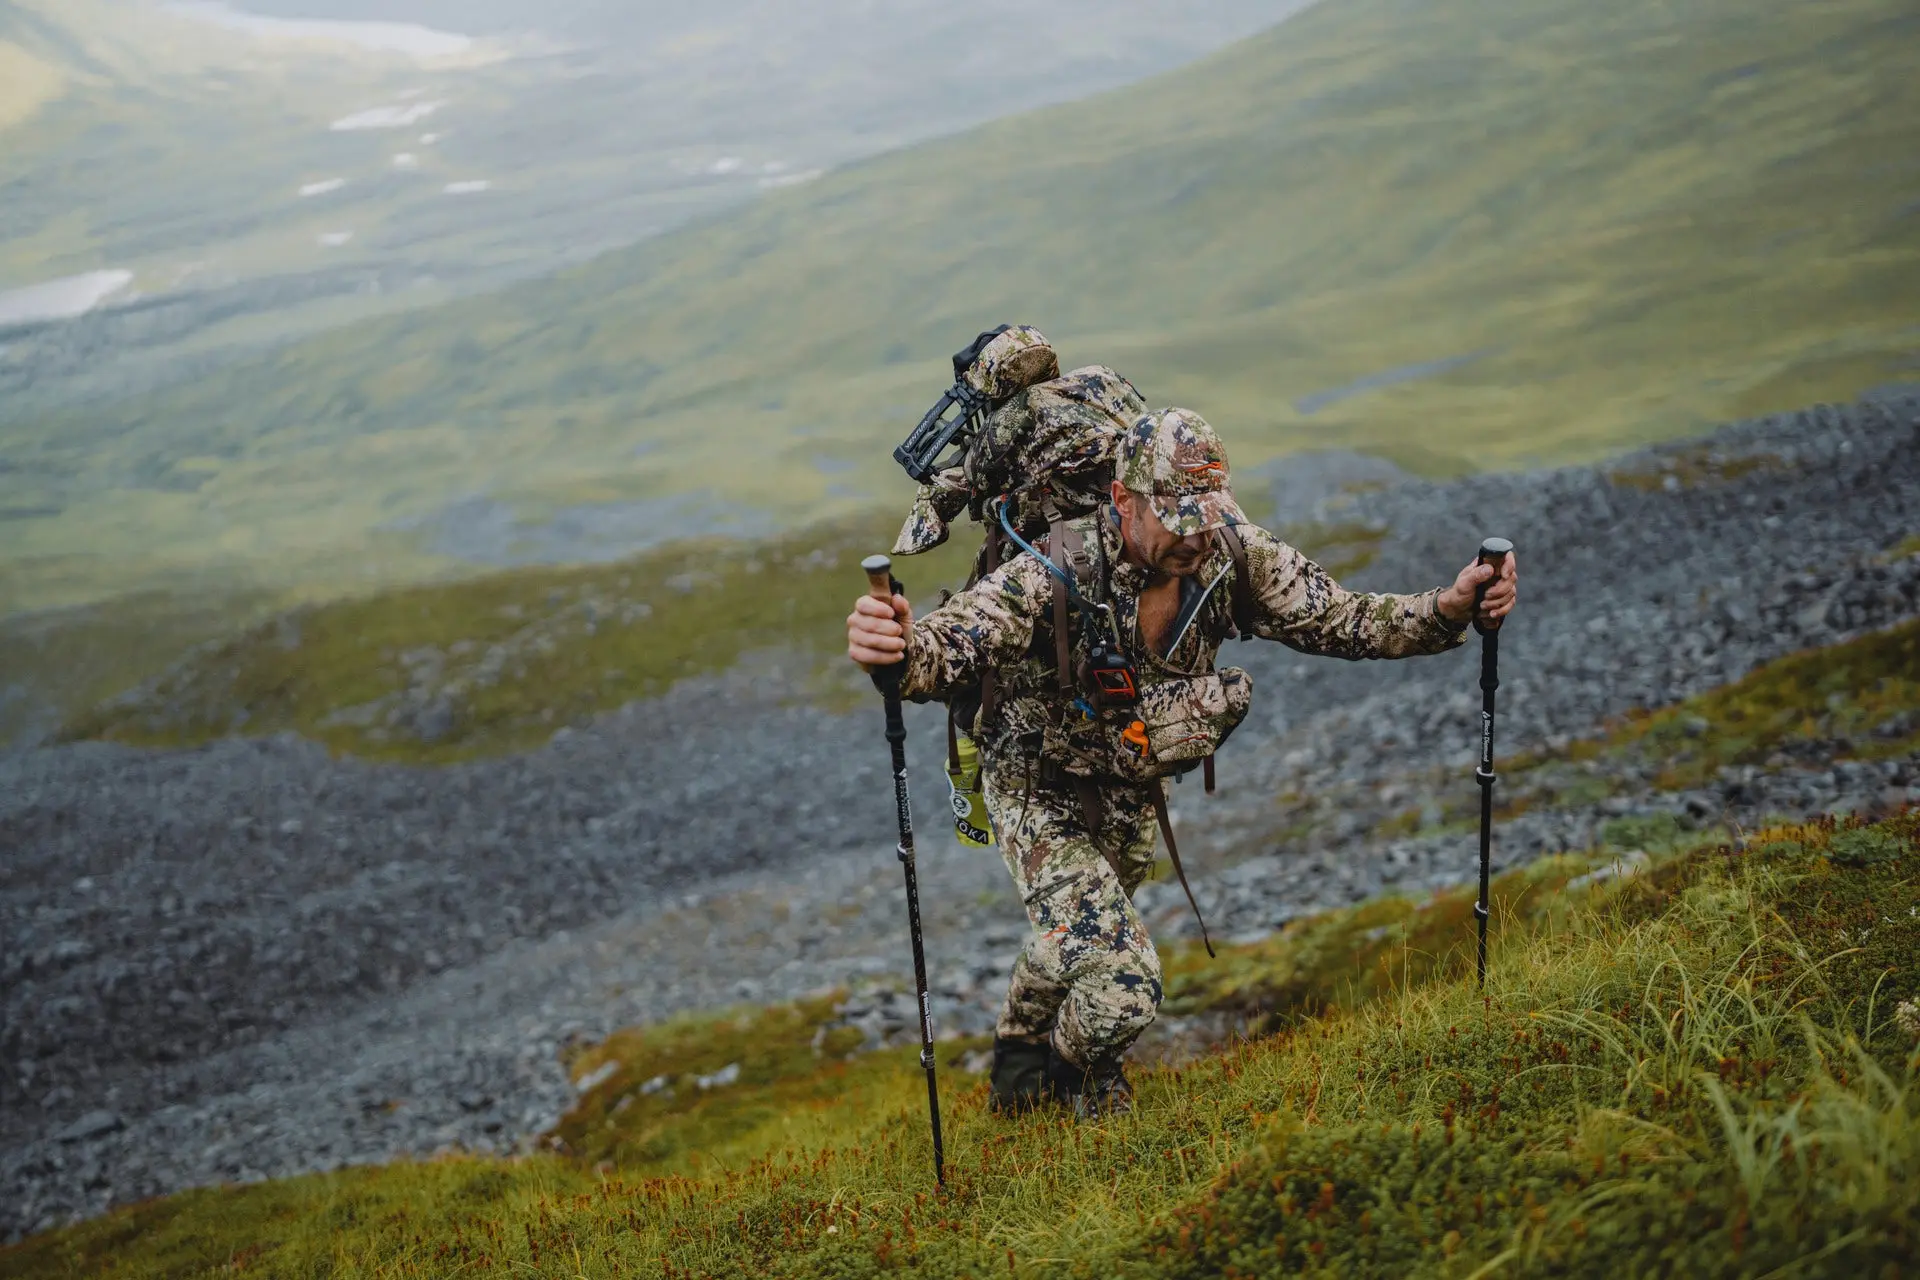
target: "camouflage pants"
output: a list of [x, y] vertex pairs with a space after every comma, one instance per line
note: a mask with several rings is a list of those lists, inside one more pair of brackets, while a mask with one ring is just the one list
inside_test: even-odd
[[1155, 820], [1146, 792], [1136, 787], [1113, 787], [1106, 791], [1101, 837], [1121, 869], [1119, 876], [1089, 838], [1079, 802], [1072, 793], [1036, 787], [1029, 791], [1027, 761], [1015, 759], [987, 766], [985, 796], [998, 843], [1035, 931], [1016, 961], [996, 1032], [1000, 1037], [1051, 1041], [1062, 1056], [1079, 1067], [1115, 1062], [1153, 1020], [1163, 995], [1158, 953], [1131, 901], [1132, 892], [1151, 870], [1155, 854]]

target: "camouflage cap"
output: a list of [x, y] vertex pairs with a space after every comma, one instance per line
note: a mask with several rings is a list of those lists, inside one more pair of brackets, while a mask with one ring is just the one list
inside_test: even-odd
[[999, 401], [1028, 386], [1058, 377], [1060, 372], [1057, 355], [1048, 340], [1034, 327], [1016, 324], [993, 338], [982, 350], [964, 374], [964, 381], [991, 402]]
[[1224, 526], [1249, 523], [1230, 493], [1228, 465], [1224, 448], [1212, 427], [1198, 413], [1170, 407], [1137, 418], [1119, 441], [1115, 475], [1127, 489], [1148, 497], [1162, 524], [1173, 534], [1184, 536]]

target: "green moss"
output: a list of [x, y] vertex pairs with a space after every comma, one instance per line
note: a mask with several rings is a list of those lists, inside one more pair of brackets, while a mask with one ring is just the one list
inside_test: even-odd
[[[158, 675], [200, 645], [218, 643], [287, 605], [259, 595], [177, 595], [143, 591], [102, 606], [89, 606], [0, 619], [0, 745], [26, 734], [39, 735]], [[8, 697], [8, 685], [27, 692], [27, 698]]]
[[1904, 850], [1902, 843], [1889, 832], [1875, 829], [1855, 829], [1836, 834], [1828, 845], [1827, 857], [1837, 864], [1850, 867], [1866, 867], [1896, 861], [1902, 857]]
[[1375, 824], [1371, 832], [1376, 838], [1385, 840], [1410, 836], [1420, 831], [1425, 824], [1425, 816], [1421, 808], [1411, 807], [1400, 811]]
[[1872, 758], [1905, 753], [1920, 744], [1920, 719], [1907, 714], [1920, 708], [1920, 622], [1910, 622], [1888, 630], [1777, 660], [1735, 683], [1657, 713], [1625, 731], [1622, 737], [1643, 739], [1647, 749], [1674, 759], [1657, 781], [1667, 787], [1698, 785], [1723, 766], [1764, 763], [1769, 757], [1803, 743], [1829, 743], [1841, 757]]
[[1650, 491], [1672, 488], [1693, 489], [1731, 482], [1751, 475], [1777, 473], [1786, 470], [1788, 465], [1780, 456], [1772, 454], [1726, 456], [1706, 445], [1667, 455], [1658, 461], [1636, 469], [1618, 469], [1607, 472], [1613, 484]]

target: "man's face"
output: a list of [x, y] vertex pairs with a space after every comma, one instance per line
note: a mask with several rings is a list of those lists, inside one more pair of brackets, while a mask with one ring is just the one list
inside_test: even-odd
[[1183, 537], [1171, 533], [1160, 520], [1145, 497], [1132, 492], [1116, 481], [1112, 490], [1114, 502], [1122, 517], [1122, 534], [1129, 550], [1137, 561], [1152, 572], [1175, 577], [1189, 576], [1196, 573], [1212, 546], [1213, 532], [1205, 531]]

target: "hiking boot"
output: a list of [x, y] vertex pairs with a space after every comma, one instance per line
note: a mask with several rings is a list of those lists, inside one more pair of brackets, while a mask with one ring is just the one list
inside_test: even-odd
[[1133, 1092], [1118, 1060], [1086, 1069], [1076, 1065], [1049, 1047], [1046, 1082], [1049, 1092], [1064, 1105], [1070, 1106], [1078, 1120], [1096, 1120], [1109, 1116], [1129, 1114], [1132, 1110]]
[[1130, 1114], [1133, 1108], [1133, 1091], [1120, 1063], [1116, 1062], [1111, 1067], [1088, 1076], [1085, 1088], [1073, 1102], [1076, 1118], [1083, 1121]]
[[991, 1091], [989, 1109], [997, 1114], [1020, 1115], [1055, 1100], [1048, 1087], [1050, 1047], [1047, 1043], [996, 1037], [993, 1048], [993, 1062], [990, 1075]]

